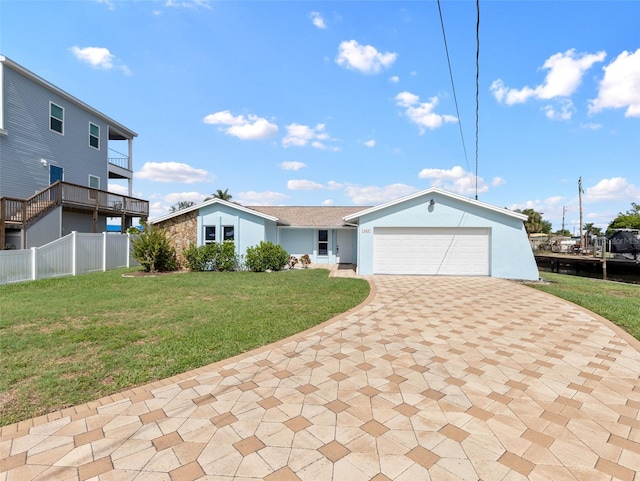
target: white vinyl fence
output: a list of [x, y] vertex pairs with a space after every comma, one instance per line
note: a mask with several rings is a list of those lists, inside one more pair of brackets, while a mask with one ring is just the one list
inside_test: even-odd
[[0, 285], [9, 283], [47, 278], [82, 274], [90, 272], [103, 271], [139, 265], [131, 256], [131, 240], [129, 234], [104, 233], [96, 234], [74, 232], [43, 246], [20, 250], [8, 250], [0, 251]]

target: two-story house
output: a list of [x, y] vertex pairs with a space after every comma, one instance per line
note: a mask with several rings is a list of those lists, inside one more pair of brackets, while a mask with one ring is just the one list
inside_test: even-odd
[[[123, 231], [132, 224], [132, 218], [148, 217], [148, 201], [132, 198], [132, 143], [137, 134], [131, 130], [6, 57], [0, 55], [0, 248], [28, 248], [42, 245], [72, 232], [105, 232], [108, 218], [120, 218]], [[128, 181], [128, 196], [108, 192], [108, 179], [124, 179]]]

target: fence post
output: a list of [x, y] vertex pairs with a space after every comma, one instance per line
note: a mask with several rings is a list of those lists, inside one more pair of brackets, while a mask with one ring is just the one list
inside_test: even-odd
[[127, 239], [126, 248], [126, 267], [128, 268], [130, 267], [131, 249], [131, 243], [130, 245], [131, 239], [131, 234], [128, 232], [126, 232]]
[[72, 231], [72, 260], [71, 258], [72, 266], [72, 276], [76, 276], [77, 268], [76, 269], [77, 259], [77, 253], [76, 244], [77, 240], [76, 235], [77, 237], [77, 231]]
[[103, 272], [106, 272], [107, 268], [107, 232], [105, 232], [107, 231], [103, 232], [103, 259], [102, 258], [103, 264]]
[[32, 247], [31, 250], [31, 279], [33, 280], [37, 280], [37, 247]]

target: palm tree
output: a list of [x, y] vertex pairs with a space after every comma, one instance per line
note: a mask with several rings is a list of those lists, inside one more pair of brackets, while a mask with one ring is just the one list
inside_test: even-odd
[[216, 189], [216, 193], [212, 194], [212, 196], [205, 198], [205, 201], [210, 200], [216, 198], [226, 201], [231, 201], [232, 197], [232, 195], [228, 193], [228, 188], [223, 191], [220, 189]]

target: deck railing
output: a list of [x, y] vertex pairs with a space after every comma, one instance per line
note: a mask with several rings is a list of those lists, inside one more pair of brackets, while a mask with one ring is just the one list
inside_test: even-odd
[[70, 183], [58, 181], [42, 191], [27, 199], [22, 199], [6, 197], [0, 198], [0, 250], [4, 248], [5, 242], [5, 227], [12, 226], [23, 229], [32, 223], [51, 209], [57, 206], [61, 206], [72, 209], [91, 212], [109, 217], [120, 217], [124, 218], [141, 217], [149, 217], [149, 205], [148, 201]]

